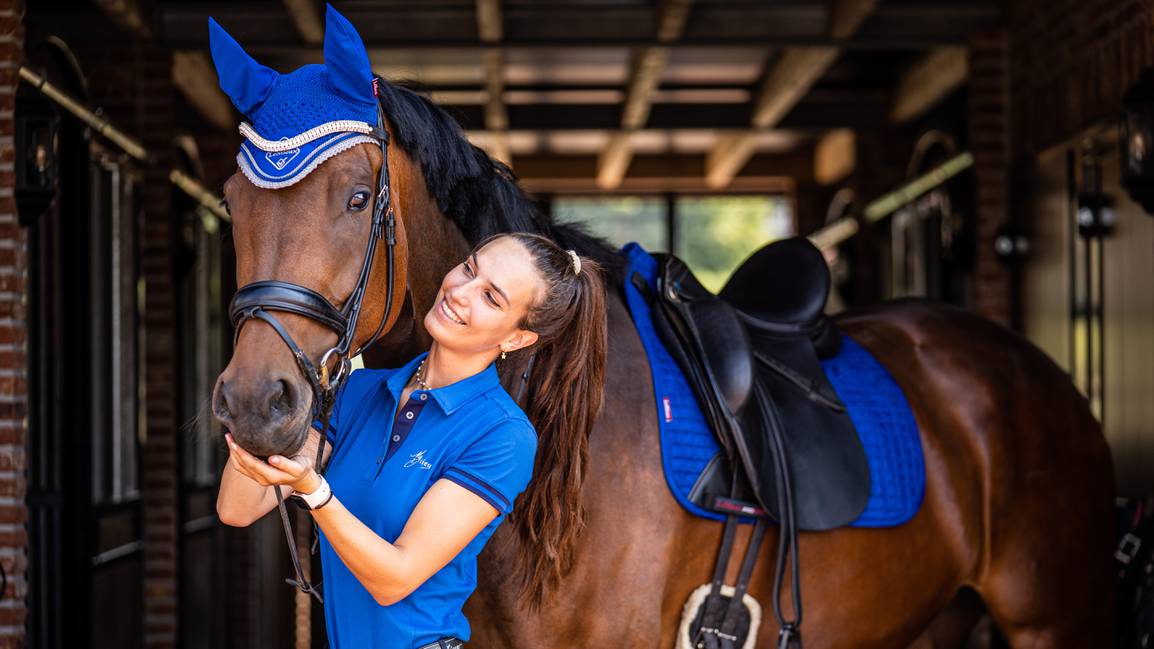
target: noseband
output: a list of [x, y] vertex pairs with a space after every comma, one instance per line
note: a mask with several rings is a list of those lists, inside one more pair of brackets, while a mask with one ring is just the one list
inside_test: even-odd
[[[239, 288], [230, 303], [229, 312], [234, 331], [234, 348], [245, 321], [258, 319], [270, 325], [292, 352], [299, 368], [309, 382], [313, 392], [312, 421], [321, 421], [321, 431], [314, 468], [318, 474], [323, 473], [321, 463], [326, 442], [325, 436], [337, 391], [350, 372], [352, 357], [369, 347], [380, 337], [392, 309], [396, 228], [388, 171], [388, 152], [389, 136], [385, 127], [384, 114], [378, 97], [376, 129], [371, 134], [380, 146], [382, 157], [370, 232], [362, 265], [354, 288], [339, 310], [317, 291], [294, 283], [278, 280], [257, 281]], [[376, 330], [366, 343], [351, 353], [365, 294], [371, 274], [376, 248], [382, 237], [386, 245], [387, 288], [384, 311]], [[337, 333], [337, 343], [323, 354], [316, 364], [304, 353], [275, 315], [276, 311], [304, 316]], [[280, 488], [276, 486], [275, 492], [297, 578], [285, 580], [323, 603], [318, 587], [304, 578]], [[374, 79], [374, 92], [382, 81]]]

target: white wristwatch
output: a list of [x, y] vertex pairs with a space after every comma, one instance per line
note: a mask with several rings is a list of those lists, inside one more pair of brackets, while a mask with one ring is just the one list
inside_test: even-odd
[[331, 500], [333, 495], [329, 485], [323, 476], [318, 476], [320, 480], [319, 486], [313, 492], [306, 494], [294, 491], [292, 495], [297, 497], [305, 506], [308, 510], [316, 510], [321, 508]]

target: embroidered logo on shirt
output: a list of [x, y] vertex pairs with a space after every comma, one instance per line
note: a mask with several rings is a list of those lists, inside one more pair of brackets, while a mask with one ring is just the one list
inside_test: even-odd
[[430, 470], [432, 467], [431, 463], [425, 460], [424, 457], [427, 449], [410, 455], [410, 459], [402, 466], [405, 468], [409, 468], [415, 466], [419, 466], [421, 469]]

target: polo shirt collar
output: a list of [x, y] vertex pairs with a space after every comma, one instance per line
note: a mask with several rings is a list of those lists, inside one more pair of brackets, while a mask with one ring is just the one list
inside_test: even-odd
[[[500, 386], [500, 379], [494, 362], [478, 373], [449, 385], [425, 391], [432, 396], [446, 415], [450, 415], [456, 410], [476, 397], [495, 387]], [[398, 398], [408, 383], [414, 371], [429, 353], [423, 352], [410, 361], [387, 380], [387, 385], [394, 398]]]

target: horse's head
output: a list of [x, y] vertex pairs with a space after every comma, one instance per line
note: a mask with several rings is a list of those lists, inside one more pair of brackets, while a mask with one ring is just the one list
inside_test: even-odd
[[[353, 28], [330, 7], [327, 19], [324, 65], [309, 65], [284, 76], [255, 62], [214, 22], [210, 23], [213, 55], [224, 91], [252, 122], [241, 127], [245, 137], [238, 160], [241, 169], [227, 181], [223, 190], [232, 218], [238, 292], [229, 313], [238, 332], [232, 359], [216, 383], [212, 411], [240, 444], [254, 454], [294, 453], [303, 443], [314, 414], [314, 400], [347, 369], [347, 359], [389, 327], [396, 316], [405, 285], [405, 244], [399, 216], [391, 212], [385, 125], [374, 96], [373, 79], [365, 49]], [[392, 299], [386, 314], [386, 297], [391, 291]]]

